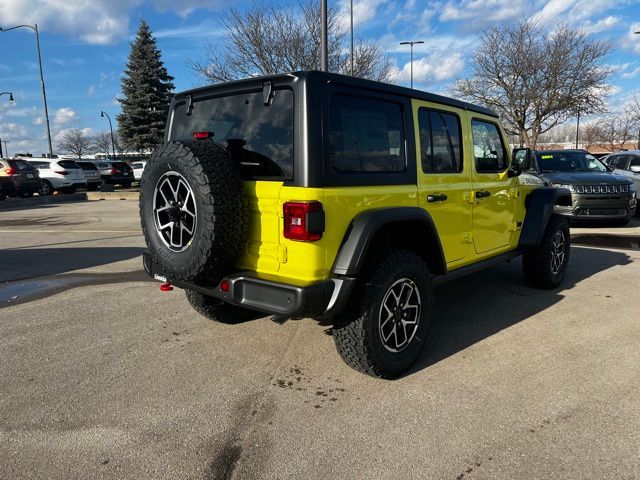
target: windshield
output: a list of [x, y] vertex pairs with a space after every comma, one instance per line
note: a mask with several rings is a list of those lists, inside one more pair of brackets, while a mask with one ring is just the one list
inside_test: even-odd
[[586, 152], [547, 152], [541, 151], [537, 156], [540, 169], [544, 172], [550, 173], [557, 172], [606, 172], [607, 168], [597, 159], [592, 155]]
[[185, 102], [178, 104], [175, 109], [170, 136], [172, 140], [192, 140], [194, 132], [212, 132], [214, 141], [225, 146], [232, 159], [240, 164], [241, 175], [245, 179], [261, 178], [276, 179], [291, 179], [293, 172], [293, 92], [288, 89], [276, 89], [270, 104], [265, 106], [263, 92], [244, 93], [223, 97], [212, 98], [195, 102], [191, 114], [187, 116], [187, 106]]

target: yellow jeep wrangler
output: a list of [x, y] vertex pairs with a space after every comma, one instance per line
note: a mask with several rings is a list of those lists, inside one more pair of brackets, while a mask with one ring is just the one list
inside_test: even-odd
[[570, 191], [521, 182], [518, 175], [529, 160], [528, 150], [516, 150], [513, 163], [497, 114], [485, 108], [416, 90], [322, 72], [312, 71], [249, 79], [177, 93], [170, 107], [164, 144], [155, 151], [142, 176], [140, 205], [141, 219], [148, 250], [144, 255], [144, 269], [166, 289], [183, 288], [191, 305], [206, 318], [232, 324], [261, 311], [282, 318], [331, 318], [337, 351], [350, 367], [371, 375], [388, 378], [400, 376], [417, 359], [426, 340], [432, 308], [432, 286], [522, 255], [525, 280], [534, 287], [555, 288], [564, 277], [571, 249], [567, 220], [554, 213], [555, 206], [571, 202]]

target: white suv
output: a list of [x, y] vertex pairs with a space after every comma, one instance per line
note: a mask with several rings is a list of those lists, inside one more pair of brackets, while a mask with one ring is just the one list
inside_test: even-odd
[[75, 161], [66, 159], [33, 158], [28, 160], [29, 163], [38, 169], [42, 183], [40, 195], [50, 195], [55, 191], [59, 191], [63, 193], [75, 193], [76, 189], [81, 188], [86, 188], [86, 179], [82, 169]]

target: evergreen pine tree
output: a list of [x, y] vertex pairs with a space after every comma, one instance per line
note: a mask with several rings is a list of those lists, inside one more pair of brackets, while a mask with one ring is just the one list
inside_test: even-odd
[[152, 148], [157, 145], [162, 143], [163, 139], [165, 121], [174, 86], [173, 79], [168, 73], [163, 62], [155, 39], [146, 21], [142, 20], [135, 39], [131, 45], [131, 49], [123, 76], [121, 80], [122, 90], [122, 98], [118, 99], [122, 108], [122, 113], [117, 116], [120, 137], [128, 147], [138, 151]]

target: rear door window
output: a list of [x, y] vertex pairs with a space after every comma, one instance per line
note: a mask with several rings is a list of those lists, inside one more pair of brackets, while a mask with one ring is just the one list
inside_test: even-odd
[[31, 171], [35, 169], [35, 167], [24, 161], [20, 160], [16, 160], [9, 163], [13, 163], [13, 166], [20, 171]]
[[330, 158], [332, 169], [337, 172], [380, 173], [403, 172], [406, 167], [404, 147], [405, 141], [404, 135], [402, 107], [398, 104], [383, 101], [344, 95], [333, 95], [330, 104]]
[[98, 169], [97, 168], [93, 163], [85, 162], [80, 162], [82, 163], [78, 163], [78, 164], [82, 170], [87, 171], [95, 171]]
[[444, 173], [461, 172], [463, 168], [461, 153], [461, 132], [460, 119], [454, 114], [421, 108], [420, 107], [418, 117], [420, 138], [421, 160], [423, 172], [428, 173]]

